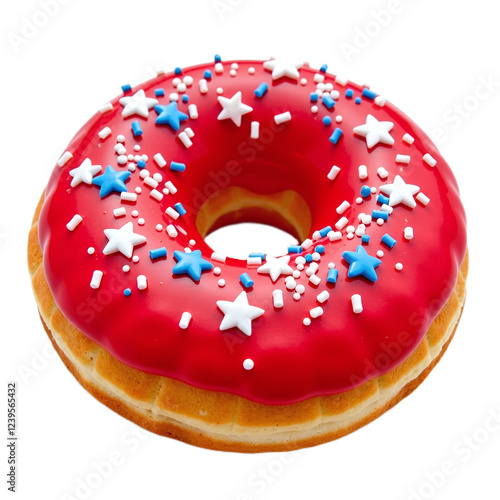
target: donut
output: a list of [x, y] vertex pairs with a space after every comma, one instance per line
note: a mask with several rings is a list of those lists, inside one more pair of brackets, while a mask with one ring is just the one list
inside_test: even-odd
[[[428, 136], [413, 122], [374, 90], [329, 73], [326, 64], [319, 69], [276, 59], [261, 61], [224, 61], [217, 55], [213, 62], [163, 73], [139, 86], [124, 85], [119, 96], [99, 109], [74, 137], [55, 165], [34, 217], [28, 244], [29, 269], [41, 321], [64, 364], [86, 390], [114, 411], [150, 431], [205, 448], [243, 452], [293, 450], [337, 439], [374, 420], [414, 390], [432, 370], [450, 343], [463, 309], [468, 264], [465, 215], [454, 174]], [[210, 248], [204, 237], [220, 227], [243, 222], [263, 223], [287, 231], [298, 240], [280, 255], [267, 255], [258, 248], [245, 259], [234, 259]]]

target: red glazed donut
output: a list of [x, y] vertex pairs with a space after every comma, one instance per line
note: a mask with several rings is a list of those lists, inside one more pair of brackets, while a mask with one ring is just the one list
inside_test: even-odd
[[[79, 381], [95, 396], [126, 417], [154, 431], [205, 447], [243, 451], [292, 449], [334, 439], [372, 420], [414, 389], [439, 359], [457, 324], [465, 296], [464, 280], [467, 270], [465, 217], [452, 171], [426, 135], [402, 113], [376, 93], [325, 71], [275, 60], [224, 62], [216, 62], [163, 74], [138, 87], [123, 86], [123, 93], [96, 113], [76, 135], [54, 169], [35, 219], [30, 240], [30, 268], [41, 317], [60, 355]], [[247, 221], [267, 223], [293, 233], [302, 244], [280, 257], [252, 254], [246, 262], [215, 253], [203, 240], [208, 233], [224, 225]]]

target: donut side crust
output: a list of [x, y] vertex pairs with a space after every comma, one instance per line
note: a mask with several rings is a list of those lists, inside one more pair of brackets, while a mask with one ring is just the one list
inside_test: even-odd
[[149, 374], [125, 365], [70, 324], [56, 305], [43, 271], [43, 257], [38, 241], [38, 219], [43, 199], [43, 195], [34, 217], [28, 240], [28, 267], [41, 320], [54, 347], [66, 366], [84, 388], [97, 399], [116, 412], [146, 429], [194, 445], [210, 449], [242, 452], [289, 451], [328, 442], [348, 434], [374, 420], [412, 392], [427, 376], [445, 352], [458, 324], [465, 299], [465, 284], [468, 271], [468, 253], [460, 268], [457, 282], [450, 297], [431, 325], [426, 335], [410, 356], [394, 369], [351, 390], [335, 395], [316, 397], [297, 403], [277, 406], [260, 404], [235, 395], [196, 388], [171, 378]]

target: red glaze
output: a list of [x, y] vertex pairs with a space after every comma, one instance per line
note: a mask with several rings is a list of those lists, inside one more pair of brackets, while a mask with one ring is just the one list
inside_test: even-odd
[[[402, 113], [387, 102], [382, 108], [364, 96], [358, 106], [353, 99], [361, 95], [362, 88], [350, 82], [344, 88], [328, 73], [324, 83], [332, 83], [341, 94], [331, 112], [319, 101], [316, 115], [311, 110], [310, 93], [316, 91], [313, 68], [300, 67], [300, 78], [307, 78], [307, 85], [286, 77], [274, 81], [261, 61], [240, 62], [236, 77], [229, 74], [231, 62], [224, 62], [224, 74], [217, 75], [212, 64], [185, 69], [182, 76], [191, 75], [195, 82], [185, 92], [198, 108], [200, 118], [184, 121], [179, 132], [190, 126], [195, 134], [192, 148], [186, 149], [169, 126], [155, 124], [157, 113], [151, 108], [148, 119], [136, 115], [122, 119], [122, 105], [115, 98], [112, 112], [95, 114], [66, 148], [75, 156], [62, 167], [56, 166], [49, 182], [40, 219], [39, 233], [47, 280], [59, 308], [72, 324], [124, 363], [141, 370], [178, 379], [200, 388], [233, 393], [261, 403], [284, 404], [348, 390], [397, 366], [415, 349], [453, 289], [466, 249], [465, 217], [453, 173], [428, 137]], [[319, 263], [320, 286], [311, 285], [304, 270], [297, 282], [305, 285], [306, 291], [298, 303], [285, 287], [283, 274], [276, 283], [242, 261], [228, 258], [225, 264], [210, 260], [223, 271], [220, 277], [205, 271], [197, 284], [188, 275], [172, 276], [174, 250], [183, 250], [193, 238], [207, 261], [212, 252], [197, 231], [195, 223], [200, 192], [212, 193], [216, 175], [224, 186], [239, 186], [264, 196], [288, 189], [298, 192], [311, 208], [312, 232], [337, 222], [336, 208], [346, 199], [352, 204], [344, 215], [357, 228], [359, 213], [381, 208], [374, 195], [358, 206], [355, 201], [363, 184], [378, 187], [392, 183], [398, 173], [407, 182], [418, 186], [431, 199], [427, 207], [418, 202], [413, 210], [399, 204], [382, 227], [373, 221], [366, 230], [371, 239], [364, 247], [371, 256], [383, 249], [382, 263], [377, 269], [378, 279], [374, 284], [363, 277], [347, 278], [348, 265], [341, 257], [343, 251], [355, 251], [361, 238], [347, 239], [345, 228], [341, 242], [321, 238], [326, 250]], [[151, 175], [160, 171], [164, 181], [172, 180], [179, 192], [166, 195], [161, 202], [153, 200], [137, 169], [125, 183], [130, 193], [139, 185], [143, 189], [135, 204], [122, 202], [117, 192], [100, 199], [98, 186], [83, 183], [71, 189], [69, 172], [89, 157], [92, 163], [125, 171], [127, 166], [119, 166], [114, 148], [118, 134], [124, 135], [128, 155], [138, 143]], [[238, 277], [246, 271], [256, 284], [247, 291], [249, 303], [266, 311], [253, 322], [250, 338], [235, 328], [222, 332], [218, 329], [224, 316], [215, 301], [233, 301], [244, 289]], [[140, 262], [136, 263], [119, 253], [106, 256], [102, 252], [108, 241], [103, 229], [119, 228], [132, 220], [135, 233], [146, 236], [147, 242], [133, 249]], [[364, 124], [369, 113], [381, 121], [393, 121], [394, 146], [378, 145], [368, 150], [365, 139], [354, 134], [352, 128]], [[228, 99], [241, 90], [243, 103], [253, 107], [253, 112], [243, 115], [239, 129], [231, 120], [216, 120], [222, 108], [217, 99], [216, 88], [221, 87]], [[165, 88], [165, 97], [157, 98], [160, 104], [168, 105], [174, 74], [161, 75], [125, 94], [132, 95], [141, 88], [152, 98], [156, 88]], [[330, 294], [322, 315], [306, 327], [302, 321], [317, 304], [316, 296], [326, 288]], [[166, 208], [180, 201], [189, 212], [174, 222], [164, 214]], [[213, 70], [208, 93], [202, 96], [197, 84], [206, 69]], [[329, 262], [334, 262], [340, 273], [336, 285], [326, 284]], [[285, 305], [281, 310], [273, 309], [272, 290], [283, 289]], [[188, 232], [172, 240], [164, 230], [170, 222]], [[350, 301], [353, 294], [361, 294], [364, 312], [354, 315]], [[148, 250], [166, 246], [168, 258], [151, 261]], [[95, 269], [105, 272], [99, 290], [93, 290], [89, 285]], [[261, 123], [261, 139], [250, 140], [250, 121]], [[292, 121], [275, 126], [273, 116], [290, 110]], [[72, 233], [65, 226], [77, 212], [84, 220]], [[194, 316], [186, 331], [178, 326], [184, 310]], [[144, 134], [137, 140], [130, 129], [132, 121], [140, 121]], [[269, 90], [261, 99], [253, 95], [260, 82], [268, 82]], [[336, 146], [328, 140], [336, 126], [345, 132]], [[186, 163], [185, 172], [169, 171], [170, 160]], [[147, 275], [148, 289], [140, 291], [135, 283], [138, 275]], [[380, 240], [386, 232], [398, 241], [391, 250]], [[169, 164], [161, 170], [152, 159], [159, 151]], [[342, 168], [334, 182], [326, 177], [333, 164]], [[413, 226], [415, 237], [409, 242], [402, 237], [405, 226]], [[368, 180], [359, 180], [358, 165], [368, 165]], [[411, 155], [410, 165], [397, 164], [396, 154]], [[421, 159], [428, 152], [438, 161], [433, 169]], [[96, 134], [108, 125], [113, 134], [102, 141]], [[390, 177], [382, 181], [376, 173], [379, 166], [386, 167]], [[115, 219], [113, 209], [126, 206], [127, 216]], [[249, 357], [256, 364], [252, 371], [243, 369], [243, 361]], [[411, 146], [401, 140], [406, 132], [416, 139]], [[142, 227], [131, 214], [133, 209], [146, 221]], [[334, 119], [330, 126], [323, 125], [322, 118], [328, 114]], [[347, 87], [355, 90], [352, 100], [345, 97]], [[187, 105], [179, 100], [179, 109], [188, 114]], [[405, 266], [401, 272], [394, 269], [399, 261]], [[218, 279], [223, 278], [227, 286], [218, 288]], [[126, 263], [132, 268], [127, 274], [121, 270]], [[129, 298], [122, 293], [128, 287], [133, 292]], [[340, 125], [334, 122], [339, 114], [344, 118]], [[289, 265], [296, 269], [294, 253]], [[96, 250], [92, 256], [87, 253], [89, 246]], [[247, 72], [252, 65], [256, 74]]]

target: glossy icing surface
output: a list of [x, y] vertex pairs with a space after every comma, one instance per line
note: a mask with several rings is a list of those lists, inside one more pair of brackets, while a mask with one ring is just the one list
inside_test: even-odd
[[[261, 403], [284, 404], [348, 390], [397, 366], [414, 350], [452, 291], [466, 249], [465, 216], [452, 172], [429, 138], [401, 112], [374, 93], [355, 84], [306, 66], [290, 67], [259, 61], [241, 61], [212, 64], [183, 69], [181, 74], [166, 74], [126, 91], [90, 119], [73, 139], [49, 180], [38, 230], [47, 280], [59, 308], [72, 324], [123, 362], [141, 370], [182, 380], [197, 387], [233, 393]], [[314, 243], [289, 257], [255, 265], [229, 258], [220, 262], [198, 232], [197, 213], [226, 200], [231, 188], [243, 188], [261, 200], [285, 191], [296, 192], [309, 208], [310, 228], [300, 228]], [[226, 213], [223, 223], [246, 219], [286, 226], [274, 211], [262, 209]], [[135, 202], [121, 199], [122, 190], [137, 194]], [[340, 169], [334, 179], [331, 172], [334, 165]]]

